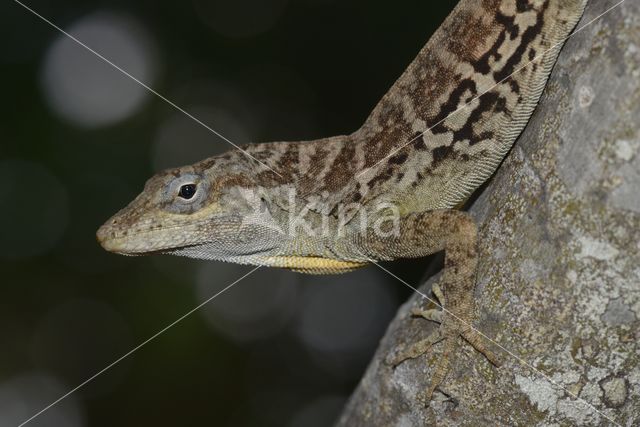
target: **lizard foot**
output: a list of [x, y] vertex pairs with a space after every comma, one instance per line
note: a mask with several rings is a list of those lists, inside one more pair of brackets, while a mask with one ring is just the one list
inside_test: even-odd
[[[486, 338], [475, 329], [471, 327], [470, 323], [451, 313], [437, 309], [426, 309], [413, 308], [412, 315], [424, 318], [428, 320], [440, 323], [440, 327], [425, 339], [419, 341], [402, 349], [393, 357], [387, 359], [387, 363], [393, 367], [397, 366], [405, 360], [416, 358], [426, 353], [436, 343], [443, 342], [444, 348], [436, 366], [430, 386], [419, 398], [428, 405], [436, 388], [443, 382], [449, 370], [450, 364], [454, 362], [458, 336], [462, 337], [478, 351], [484, 355], [497, 368], [501, 363], [500, 359], [489, 349], [485, 343]], [[434, 284], [433, 293], [444, 307], [444, 298], [439, 287]]]
[[[435, 344], [443, 340], [444, 338], [441, 333], [440, 328], [426, 338], [400, 350], [396, 355], [386, 359], [386, 363], [394, 368], [404, 361], [408, 359], [416, 358], [424, 354]], [[411, 312], [412, 316], [418, 316], [442, 324], [443, 311], [439, 309], [427, 309], [413, 308]], [[437, 283], [432, 286], [432, 293], [442, 305], [444, 299], [443, 295]]]

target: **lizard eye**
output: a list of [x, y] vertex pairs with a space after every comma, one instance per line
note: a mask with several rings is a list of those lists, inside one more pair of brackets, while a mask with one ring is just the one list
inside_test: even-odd
[[188, 200], [192, 198], [195, 195], [196, 191], [196, 185], [194, 184], [186, 184], [181, 186], [178, 195], [182, 198]]

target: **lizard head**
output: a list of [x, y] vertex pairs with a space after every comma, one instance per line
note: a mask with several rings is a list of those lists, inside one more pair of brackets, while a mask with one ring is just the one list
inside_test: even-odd
[[255, 186], [251, 168], [246, 166], [237, 158], [224, 155], [205, 160], [193, 165], [160, 172], [147, 181], [143, 191], [126, 207], [117, 213], [96, 231], [98, 242], [108, 251], [126, 255], [140, 255], [158, 252], [210, 259], [228, 259], [268, 251], [279, 241], [271, 237], [258, 220], [247, 225], [246, 218], [253, 218], [268, 213], [268, 209], [261, 209], [255, 204], [266, 203], [264, 199], [247, 197], [245, 193], [252, 190]]

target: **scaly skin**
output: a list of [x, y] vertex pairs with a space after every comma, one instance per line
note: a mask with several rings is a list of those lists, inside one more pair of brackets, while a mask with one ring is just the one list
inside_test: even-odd
[[479, 335], [471, 329], [477, 256], [475, 222], [466, 214], [454, 209], [494, 172], [531, 116], [564, 41], [581, 16], [587, 0], [462, 0], [378, 105], [361, 128], [351, 134], [307, 142], [280, 142], [250, 145], [192, 165], [165, 171], [150, 179], [139, 197], [100, 228], [97, 238], [106, 250], [133, 256], [159, 252], [199, 258], [287, 268], [308, 273], [342, 273], [376, 261], [422, 256], [445, 250], [445, 267], [438, 289], [445, 312], [419, 311], [417, 315], [442, 323], [437, 334], [398, 352], [391, 364], [422, 354], [437, 342], [444, 341], [444, 351], [427, 394], [427, 401], [446, 375], [458, 336], [462, 336], [496, 365], [499, 359], [485, 347]]

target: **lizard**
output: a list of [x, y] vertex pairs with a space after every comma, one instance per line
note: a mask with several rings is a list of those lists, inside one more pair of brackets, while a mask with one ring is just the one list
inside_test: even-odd
[[167, 254], [261, 266], [280, 267], [311, 274], [344, 273], [380, 261], [422, 257], [444, 250], [444, 271], [433, 291], [443, 309], [417, 310], [413, 314], [441, 324], [427, 339], [408, 344], [388, 359], [391, 366], [427, 353], [437, 342], [444, 346], [424, 398], [428, 403], [454, 363], [456, 346], [462, 338], [498, 367], [501, 361], [472, 326], [475, 312], [474, 291], [476, 281], [478, 226], [470, 215], [458, 207], [496, 171], [533, 113], [562, 46], [584, 12], [587, 0], [461, 0], [378, 104], [360, 128], [350, 134], [307, 141], [252, 143], [193, 164], [163, 171], [148, 179], [141, 194], [98, 229], [97, 238], [105, 250], [126, 255]]

